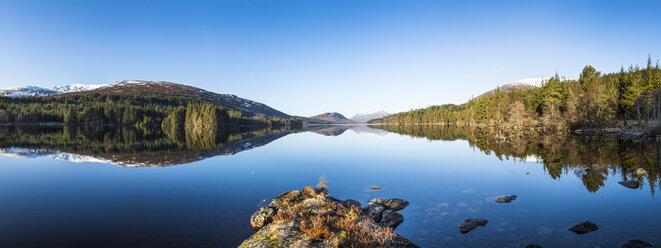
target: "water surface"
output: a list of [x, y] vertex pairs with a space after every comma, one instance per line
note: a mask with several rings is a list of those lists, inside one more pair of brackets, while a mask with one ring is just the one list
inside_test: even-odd
[[[621, 141], [604, 138], [545, 135], [527, 132], [505, 133], [489, 130], [474, 130], [435, 126], [388, 127], [343, 126], [308, 130], [248, 130], [219, 136], [210, 141], [173, 140], [159, 132], [129, 128], [33, 127], [0, 127], [0, 180], [0, 247], [233, 247], [251, 235], [249, 216], [281, 192], [315, 184], [320, 175], [328, 178], [331, 195], [340, 199], [356, 199], [364, 204], [375, 197], [395, 197], [409, 200], [411, 204], [402, 213], [406, 219], [396, 231], [424, 247], [522, 247], [530, 242], [546, 247], [612, 247], [635, 237], [661, 245], [661, 232], [656, 221], [661, 215], [661, 201], [654, 196], [659, 184], [659, 146], [654, 143]], [[490, 223], [467, 234], [460, 234], [456, 226], [465, 218], [486, 218]], [[581, 220], [589, 220], [599, 225], [598, 231], [580, 236], [566, 229]], [[496, 196], [517, 194], [520, 198], [509, 204], [494, 203]], [[639, 180], [641, 188], [630, 189], [617, 184], [623, 180]], [[636, 168], [645, 168], [648, 173], [643, 176], [635, 176]], [[372, 185], [383, 186], [382, 190], [369, 190]]]

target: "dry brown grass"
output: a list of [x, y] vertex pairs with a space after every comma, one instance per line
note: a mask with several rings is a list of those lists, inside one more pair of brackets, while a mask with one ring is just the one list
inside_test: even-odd
[[303, 218], [300, 222], [300, 229], [314, 240], [317, 241], [321, 241], [331, 239], [334, 235], [330, 228], [331, 228], [333, 219], [329, 216], [318, 215], [308, 218]]
[[373, 225], [373, 221], [369, 218], [360, 214], [361, 210], [355, 206], [348, 208], [338, 204], [334, 204], [334, 213], [326, 215], [304, 215], [299, 220], [301, 224], [299, 229], [316, 241], [329, 241], [341, 246], [358, 247], [375, 247], [384, 246], [396, 236], [392, 228]]

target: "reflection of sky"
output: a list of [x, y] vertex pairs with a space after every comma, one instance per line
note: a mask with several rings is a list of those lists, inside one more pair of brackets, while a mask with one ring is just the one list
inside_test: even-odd
[[[617, 185], [618, 177], [609, 176], [604, 187], [593, 193], [587, 191], [579, 178], [571, 172], [554, 181], [538, 163], [499, 159], [469, 147], [466, 141], [433, 141], [394, 134], [375, 136], [346, 132], [340, 136], [328, 137], [308, 132], [285, 136], [268, 145], [229, 156], [220, 156], [189, 164], [163, 168], [127, 168], [87, 163], [76, 164], [44, 158], [30, 159], [0, 157], [0, 228], [0, 236], [13, 239], [0, 239], [0, 245], [7, 246], [18, 240], [26, 240], [36, 233], [47, 233], [39, 239], [56, 244], [65, 244], [73, 237], [64, 233], [86, 233], [76, 238], [82, 245], [110, 239], [118, 246], [135, 245], [136, 240], [158, 245], [191, 243], [221, 246], [235, 245], [250, 235], [249, 218], [255, 209], [284, 191], [315, 184], [320, 175], [327, 175], [331, 194], [340, 199], [352, 198], [365, 203], [374, 197], [395, 197], [409, 200], [412, 204], [402, 212], [406, 220], [396, 231], [425, 247], [489, 246], [496, 247], [522, 247], [529, 242], [548, 247], [612, 247], [629, 239], [638, 238], [661, 244], [661, 231], [656, 227], [661, 201], [652, 197], [648, 188], [633, 190]], [[490, 223], [467, 234], [460, 234], [456, 226], [465, 218], [486, 218]], [[583, 220], [589, 220], [600, 225], [599, 231], [579, 236], [567, 230], [568, 226]], [[520, 198], [508, 204], [494, 203], [496, 196], [517, 194]], [[381, 190], [369, 190], [372, 185], [383, 186]]]

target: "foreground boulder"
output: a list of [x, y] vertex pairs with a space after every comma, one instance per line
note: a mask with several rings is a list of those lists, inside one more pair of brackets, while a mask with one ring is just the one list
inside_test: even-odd
[[635, 240], [630, 240], [620, 245], [620, 248], [644, 248], [655, 247], [652, 243], [645, 241], [637, 239], [633, 239]]
[[259, 209], [251, 216], [250, 223], [253, 230], [257, 230], [261, 229], [264, 225], [272, 221], [273, 216], [275, 215], [275, 211], [273, 208], [269, 207], [262, 207]]
[[489, 222], [485, 219], [465, 219], [463, 222], [458, 225], [458, 227], [461, 233], [468, 233], [469, 231], [473, 230], [479, 226], [484, 226]]
[[270, 204], [257, 210], [250, 218], [251, 225], [257, 232], [239, 245], [244, 248], [271, 247], [418, 247], [416, 244], [393, 231], [397, 226], [403, 222], [403, 216], [396, 212], [408, 206], [408, 201], [397, 199], [374, 199], [364, 208], [360, 209], [360, 202], [353, 200], [340, 201], [330, 196], [325, 188], [317, 189], [307, 187], [300, 191], [287, 191], [274, 198]]
[[512, 195], [508, 196], [498, 197], [495, 201], [495, 202], [502, 203], [510, 203], [512, 201], [517, 199], [519, 197], [516, 195]]
[[578, 234], [584, 234], [589, 232], [596, 231], [598, 228], [599, 227], [595, 224], [589, 221], [581, 221], [568, 229]]
[[384, 211], [380, 220], [379, 223], [382, 227], [387, 227], [395, 228], [404, 221], [403, 216], [392, 209], [389, 209]]

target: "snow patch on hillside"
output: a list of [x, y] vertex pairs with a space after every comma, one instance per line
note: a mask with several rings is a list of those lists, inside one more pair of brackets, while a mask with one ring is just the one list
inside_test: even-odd
[[0, 96], [13, 97], [42, 96], [47, 96], [60, 94], [67, 93], [85, 91], [92, 90], [103, 87], [109, 84], [71, 84], [69, 85], [56, 86], [51, 88], [38, 87], [36, 86], [14, 87], [0, 90]]
[[356, 122], [362, 123], [366, 122], [372, 119], [376, 119], [385, 117], [386, 116], [390, 115], [389, 113], [381, 110], [379, 111], [363, 113], [359, 113], [349, 119]]
[[548, 78], [527, 78], [519, 80], [504, 84], [505, 85], [527, 85], [537, 87], [542, 87], [544, 83], [548, 82]]
[[53, 90], [58, 91], [62, 93], [78, 92], [83, 91], [87, 91], [92, 90], [103, 87], [109, 85], [107, 84], [69, 84], [71, 85], [56, 86], [52, 88]]

